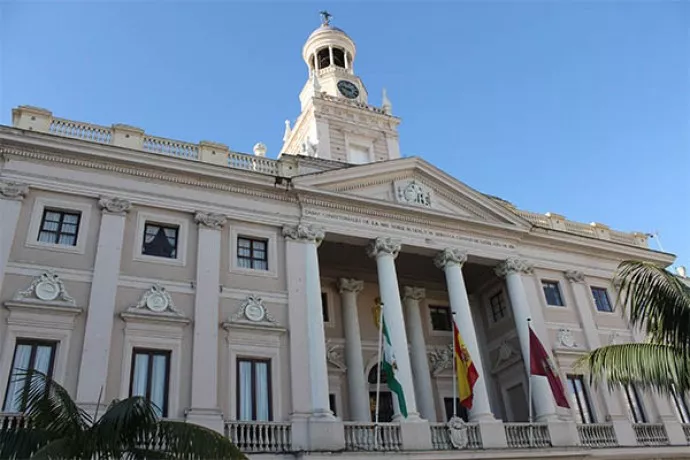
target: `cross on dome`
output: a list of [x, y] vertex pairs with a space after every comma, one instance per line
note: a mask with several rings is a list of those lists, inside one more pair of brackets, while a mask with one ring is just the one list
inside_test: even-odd
[[321, 16], [322, 20], [322, 24], [323, 26], [327, 26], [330, 25], [330, 18], [333, 16], [327, 10], [323, 10], [319, 13]]

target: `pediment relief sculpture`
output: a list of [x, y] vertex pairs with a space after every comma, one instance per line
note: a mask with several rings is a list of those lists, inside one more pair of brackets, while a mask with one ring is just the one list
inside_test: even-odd
[[518, 361], [521, 359], [521, 354], [508, 340], [504, 340], [498, 348], [498, 350], [496, 358], [492, 368], [492, 373], [496, 373]]
[[560, 348], [575, 349], [580, 348], [580, 344], [577, 343], [574, 337], [572, 330], [564, 328], [560, 328], [558, 331], [556, 336], [557, 340], [557, 346]]
[[254, 294], [250, 294], [243, 300], [233, 315], [223, 325], [224, 329], [233, 325], [238, 325], [246, 327], [269, 328], [280, 329], [280, 325], [265, 305], [262, 298]]
[[452, 361], [454, 358], [452, 345], [450, 343], [449, 345], [435, 348], [428, 352], [429, 361], [431, 366], [431, 373], [435, 376], [447, 369], [452, 369]]
[[158, 284], [153, 284], [151, 288], [142, 294], [137, 304], [127, 309], [127, 313], [137, 313], [150, 315], [169, 316], [174, 316], [183, 317], [182, 313], [177, 309], [169, 292], [162, 286]]
[[344, 362], [343, 349], [343, 345], [337, 344], [332, 343], [331, 341], [327, 341], [326, 345], [327, 353], [327, 362], [334, 366], [341, 371], [346, 371], [347, 368]]
[[69, 307], [76, 307], [75, 299], [69, 295], [60, 276], [54, 271], [48, 270], [33, 278], [30, 284], [26, 289], [18, 291], [13, 298], [13, 302], [40, 304]]

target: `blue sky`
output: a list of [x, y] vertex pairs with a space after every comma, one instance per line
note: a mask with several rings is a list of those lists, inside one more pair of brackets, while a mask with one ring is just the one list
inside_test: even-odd
[[364, 79], [372, 104], [380, 104], [381, 87], [387, 87], [395, 114], [401, 117], [401, 152], [422, 157], [480, 191], [500, 196], [529, 211], [561, 213], [576, 221], [605, 223], [619, 230], [659, 231], [664, 250], [678, 254], [680, 263], [690, 265], [690, 64], [690, 4], [676, 1], [525, 1], [425, 2], [262, 2], [0, 2], [0, 124], [11, 124], [11, 108], [24, 103], [48, 108], [57, 116], [102, 124], [125, 123], [144, 128], [149, 133], [188, 141], [213, 140], [247, 153], [259, 139], [268, 145], [270, 158], [279, 153], [285, 118], [294, 120], [299, 112], [298, 94], [308, 74], [300, 52], [307, 35], [319, 24], [318, 11], [326, 7], [334, 16], [332, 23], [344, 29], [357, 43], [356, 72]]

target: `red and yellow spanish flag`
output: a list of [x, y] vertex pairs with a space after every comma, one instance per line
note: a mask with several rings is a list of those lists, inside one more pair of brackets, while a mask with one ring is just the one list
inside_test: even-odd
[[458, 385], [458, 395], [460, 400], [460, 404], [468, 409], [472, 409], [473, 395], [473, 388], [475, 383], [478, 379], [479, 375], [469, 353], [459, 332], [457, 325], [453, 320], [454, 354]]

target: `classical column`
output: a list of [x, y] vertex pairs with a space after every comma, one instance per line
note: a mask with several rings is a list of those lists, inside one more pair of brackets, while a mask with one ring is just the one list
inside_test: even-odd
[[0, 180], [0, 216], [3, 216], [0, 220], [0, 293], [2, 290], [4, 276], [16, 230], [23, 199], [28, 192], [28, 186], [24, 184], [2, 180]]
[[[412, 377], [410, 360], [408, 350], [408, 343], [395, 266], [395, 260], [400, 250], [401, 246], [399, 242], [390, 238], [376, 238], [368, 248], [368, 255], [376, 259], [381, 300], [383, 305], [383, 312], [397, 366], [397, 376], [403, 389], [408, 413], [408, 418], [414, 420], [419, 418], [416, 403], [415, 392]], [[401, 419], [401, 414], [397, 399], [393, 397], [395, 419]]]
[[493, 420], [493, 416], [490, 405], [485, 373], [483, 368], [471, 310], [462, 272], [462, 266], [467, 260], [466, 253], [455, 248], [450, 248], [442, 251], [435, 259], [436, 266], [444, 271], [446, 279], [448, 294], [455, 323], [479, 374], [473, 390], [473, 404], [469, 414], [471, 421], [484, 420]]
[[77, 401], [89, 411], [95, 410], [99, 400], [103, 401], [107, 379], [111, 340], [115, 311], [115, 301], [119, 276], [126, 215], [131, 208], [131, 203], [126, 199], [102, 197], [98, 204], [102, 212], [93, 272], [93, 276], [87, 313], [77, 390]]
[[425, 298], [425, 288], [406, 286], [403, 289], [403, 301], [405, 308], [405, 321], [410, 342], [410, 356], [417, 401], [418, 401], [420, 413], [423, 418], [433, 422], [437, 420], [435, 407], [434, 398], [422, 320], [420, 310], [420, 301]]
[[334, 66], [333, 49], [332, 45], [329, 45], [329, 66]]
[[198, 212], [193, 217], [198, 226], [197, 263], [195, 290], [193, 347], [192, 352], [192, 373], [191, 378], [192, 388], [190, 408], [186, 415], [187, 420], [221, 432], [223, 428], [223, 418], [218, 402], [218, 350], [220, 283], [221, 235], [227, 218], [221, 214]]
[[[292, 364], [304, 359], [305, 350], [308, 358], [308, 389], [311, 395], [309, 407], [312, 417], [327, 419], [335, 418], [330, 410], [326, 346], [324, 329], [318, 254], [317, 249], [324, 237], [323, 230], [310, 226], [301, 224], [295, 227], [283, 227], [283, 234], [286, 239], [288, 260], [303, 261], [303, 266], [297, 265], [288, 269], [288, 284], [290, 289], [301, 291], [302, 309], [306, 308], [306, 350], [296, 342], [304, 342], [304, 335], [298, 336], [290, 330]], [[293, 367], [292, 374], [300, 370]], [[299, 306], [291, 305], [291, 310]], [[291, 318], [290, 325], [294, 323]], [[292, 260], [291, 255], [296, 256]]]
[[340, 278], [338, 282], [338, 287], [341, 298], [345, 339], [345, 358], [347, 369], [347, 378], [349, 394], [348, 398], [351, 420], [355, 421], [370, 422], [369, 401], [362, 352], [357, 299], [358, 294], [363, 288], [363, 281], [354, 279]]
[[[533, 269], [524, 259], [510, 258], [496, 267], [495, 272], [499, 277], [505, 277], [508, 292], [516, 324], [516, 328], [527, 373], [529, 375], [530, 358], [529, 351], [529, 334], [527, 318], [533, 319], [532, 326], [537, 334], [544, 329], [543, 324], [538, 324], [532, 316], [529, 303], [522, 279], [522, 274], [531, 274]], [[542, 376], [531, 376], [531, 382], [535, 421], [541, 421], [552, 420], [556, 418], [556, 409], [553, 395], [546, 378]], [[545, 338], [540, 337], [548, 352], [548, 343], [544, 343]], [[534, 298], [535, 304], [539, 305]]]

